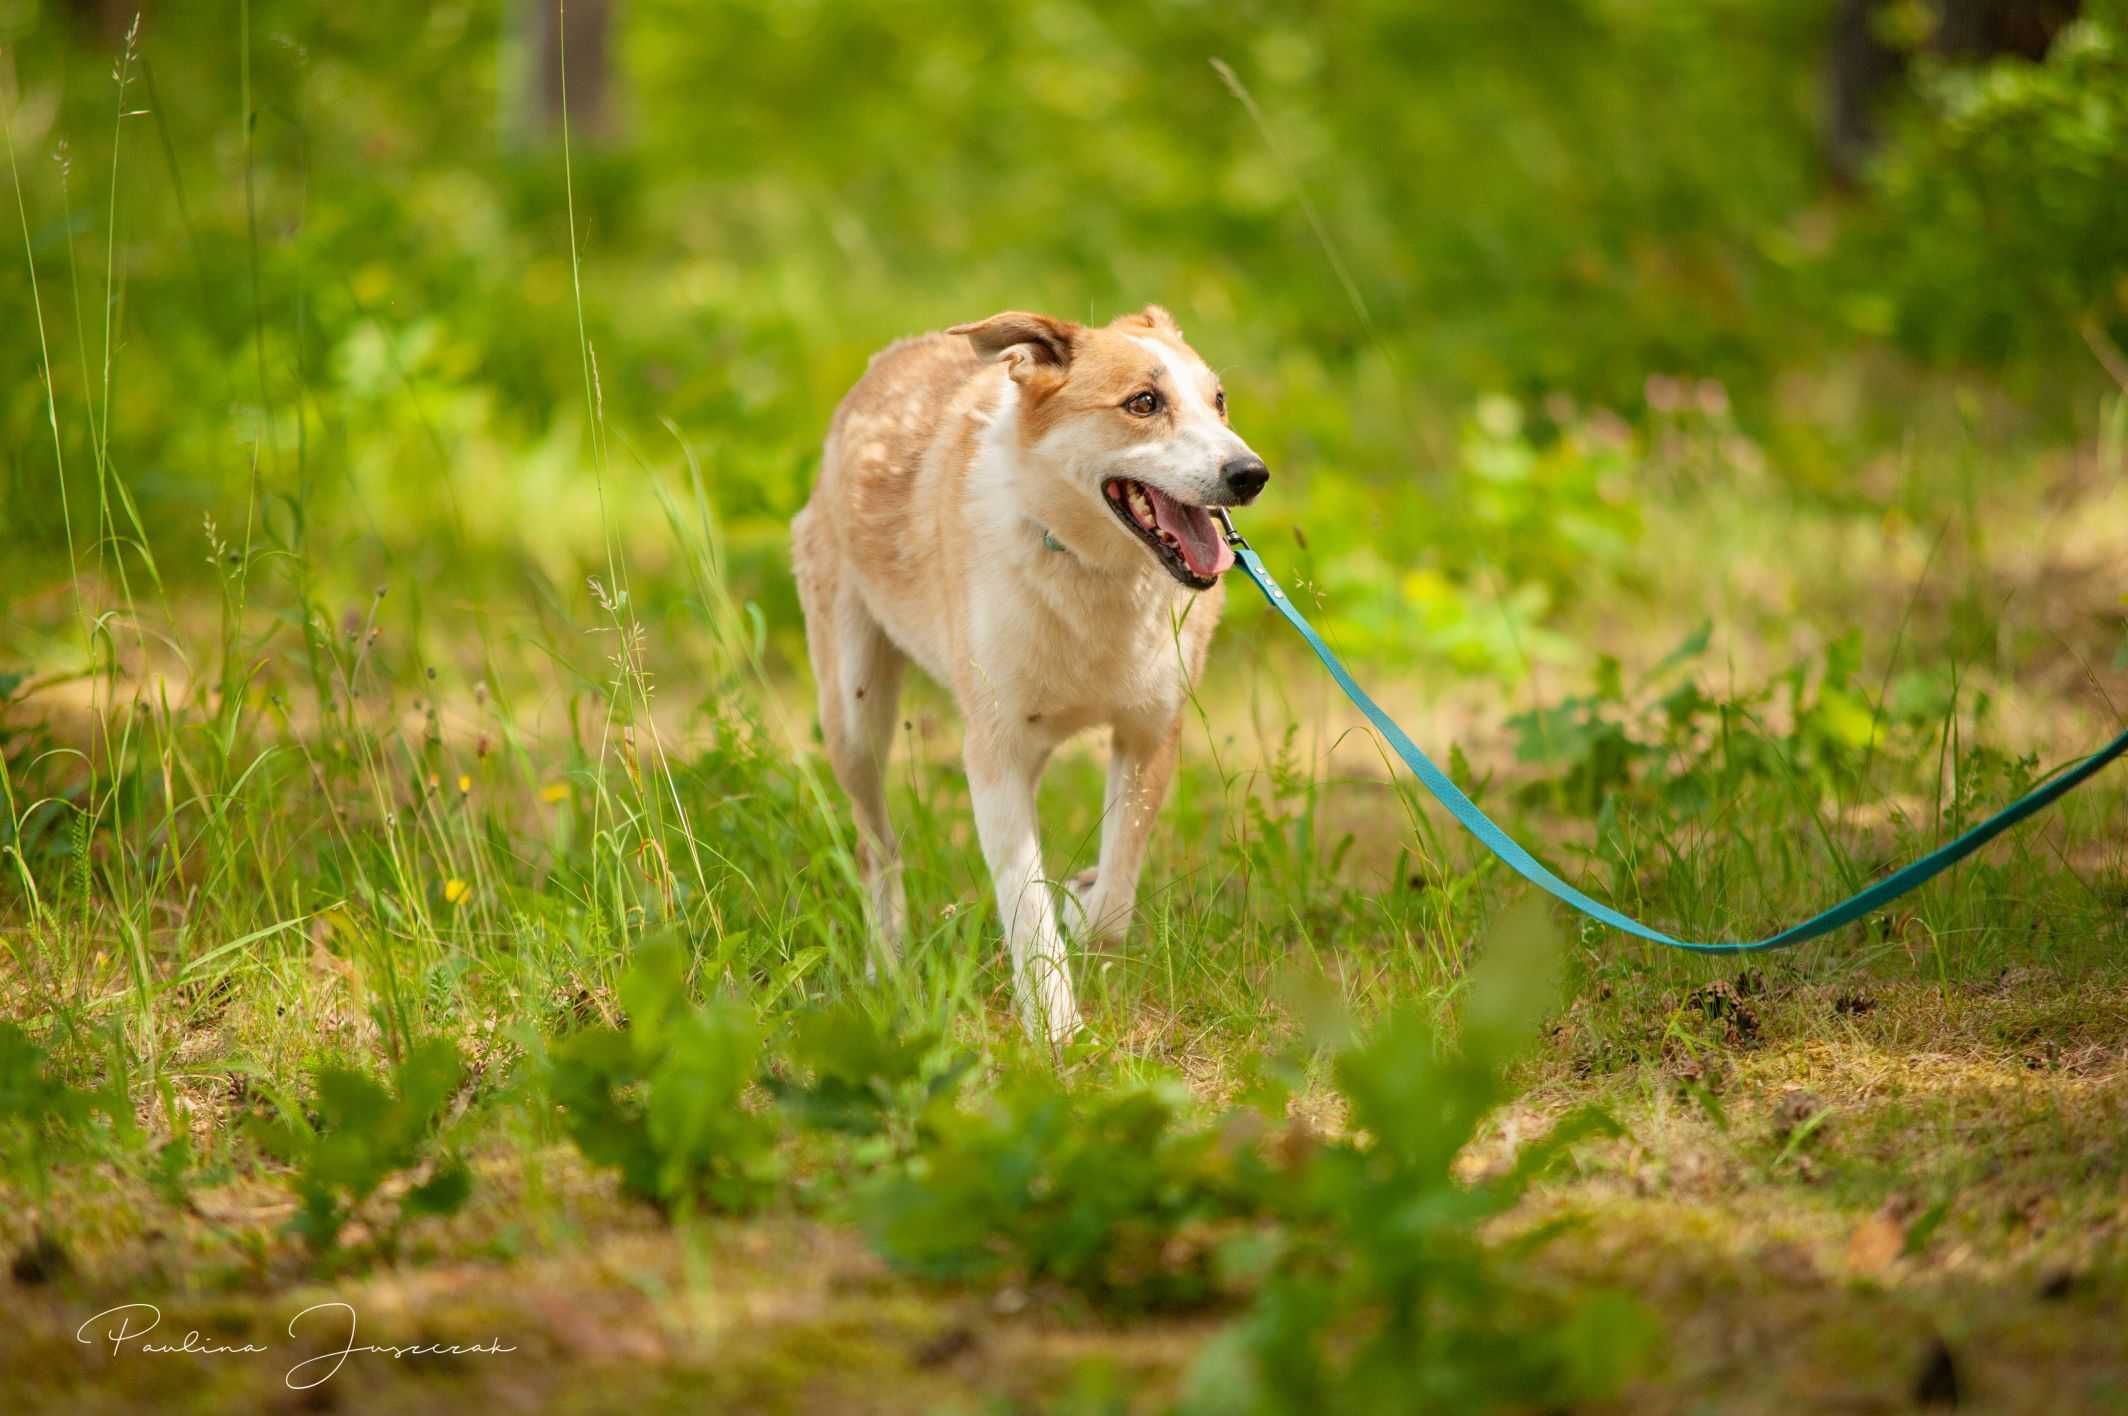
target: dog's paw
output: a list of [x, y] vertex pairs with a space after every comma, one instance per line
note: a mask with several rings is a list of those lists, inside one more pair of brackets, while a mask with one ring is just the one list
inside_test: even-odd
[[1076, 1006], [1066, 1002], [1061, 1007], [1052, 1005], [1046, 1016], [1032, 1019], [1029, 1031], [1032, 1039], [1053, 1049], [1061, 1049], [1087, 1039], [1084, 1021]]
[[1075, 933], [1084, 933], [1091, 922], [1092, 914], [1098, 895], [1098, 868], [1089, 868], [1069, 878], [1064, 884], [1066, 901], [1063, 913], [1066, 927]]
[[1067, 884], [1067, 901], [1063, 913], [1064, 927], [1079, 946], [1120, 942], [1128, 932], [1132, 913], [1128, 906], [1118, 907], [1099, 887], [1093, 871], [1087, 871]]

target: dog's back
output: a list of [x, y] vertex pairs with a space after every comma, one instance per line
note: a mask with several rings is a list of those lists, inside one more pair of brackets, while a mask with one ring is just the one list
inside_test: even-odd
[[[873, 357], [865, 373], [838, 404], [824, 442], [820, 471], [809, 502], [793, 523], [793, 558], [803, 598], [854, 597], [928, 672], [948, 682], [949, 609], [963, 567], [940, 544], [950, 529], [939, 524], [957, 483], [965, 474], [982, 421], [965, 416], [985, 401], [985, 387], [1001, 382], [964, 338], [933, 333], [901, 340]], [[832, 574], [839, 582], [831, 589], [821, 582]]]
[[967, 385], [985, 367], [965, 339], [934, 333], [901, 340], [873, 357], [865, 373], [838, 404], [824, 442], [820, 472], [804, 517], [820, 524], [834, 547], [890, 593], [898, 593], [924, 571], [930, 537], [917, 511], [922, 483], [946, 470], [932, 451], [965, 409]]

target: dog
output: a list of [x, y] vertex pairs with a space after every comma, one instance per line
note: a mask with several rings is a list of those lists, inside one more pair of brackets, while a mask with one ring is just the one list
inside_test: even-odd
[[[826, 755], [853, 808], [873, 936], [887, 963], [898, 961], [907, 923], [899, 850], [883, 790], [903, 669], [910, 660], [953, 693], [964, 724], [963, 760], [982, 850], [992, 876], [1022, 1023], [1035, 1039], [1061, 1043], [1080, 1028], [1065, 941], [1119, 940], [1129, 928], [1150, 828], [1175, 769], [1183, 710], [1206, 657], [1234, 555], [1207, 509], [1250, 504], [1270, 479], [1266, 463], [1229, 427], [1224, 389], [1165, 309], [1153, 306], [1097, 327], [1017, 310], [898, 342], [878, 353], [832, 415], [815, 490], [792, 524], [794, 573], [803, 609]], [[1069, 915], [1061, 918], [1041, 857], [1036, 805], [1039, 776], [1059, 742], [1095, 726], [1113, 734], [1097, 866], [1068, 885]]]

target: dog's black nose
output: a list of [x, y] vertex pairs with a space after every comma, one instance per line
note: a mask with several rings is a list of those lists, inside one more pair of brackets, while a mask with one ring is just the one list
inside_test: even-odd
[[1245, 505], [1253, 500], [1270, 479], [1269, 470], [1261, 458], [1251, 453], [1228, 461], [1221, 466], [1222, 480], [1234, 499], [1234, 504]]

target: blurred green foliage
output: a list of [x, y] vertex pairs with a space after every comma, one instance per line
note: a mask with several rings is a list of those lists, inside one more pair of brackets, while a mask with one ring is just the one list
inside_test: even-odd
[[964, 1052], [941, 1059], [942, 1041], [934, 1032], [880, 1026], [860, 1002], [848, 1001], [799, 1014], [792, 1023], [788, 1059], [806, 1077], [768, 1073], [763, 1083], [783, 1108], [801, 1123], [816, 1129], [868, 1136], [885, 1132], [898, 1119], [950, 1098], [975, 1059]]
[[933, 1278], [970, 1281], [1008, 1276], [1063, 1284], [1106, 1304], [1128, 1309], [1200, 1304], [1214, 1292], [1213, 1251], [1240, 1219], [1261, 1207], [1271, 1174], [1244, 1134], [1183, 1124], [1191, 1098], [1180, 1084], [1122, 1086], [1098, 1095], [1073, 1094], [1049, 1069], [1037, 1066], [1009, 1079], [996, 1096], [972, 1111], [941, 1108], [930, 1120], [928, 1143], [905, 1172], [886, 1176], [862, 1196], [858, 1216], [875, 1246], [900, 1268]]
[[317, 1071], [314, 1116], [290, 1104], [251, 1119], [250, 1132], [263, 1150], [290, 1165], [283, 1177], [299, 1203], [289, 1227], [317, 1254], [337, 1249], [343, 1232], [387, 1181], [419, 1170], [426, 1175], [399, 1193], [394, 1222], [383, 1238], [388, 1248], [399, 1226], [416, 1217], [454, 1214], [470, 1195], [473, 1177], [462, 1159], [438, 1151], [437, 1134], [445, 1123], [447, 1109], [466, 1078], [462, 1058], [449, 1040], [432, 1039], [414, 1045], [392, 1069], [390, 1087], [354, 1067], [324, 1066]]
[[128, 1097], [125, 1071], [116, 1068], [104, 1088], [89, 1091], [72, 1086], [51, 1067], [47, 1051], [14, 1022], [0, 1022], [0, 1176], [40, 1201], [47, 1197], [57, 1166], [115, 1152], [140, 1141]]
[[617, 1169], [628, 1191], [665, 1209], [687, 1210], [700, 1202], [723, 1210], [741, 1210], [754, 1203], [780, 1171], [774, 1125], [741, 1102], [758, 1069], [762, 1039], [751, 1008], [728, 999], [697, 1008], [688, 997], [686, 956], [670, 943], [643, 948], [617, 990], [627, 1012], [626, 1027], [587, 1027], [554, 1045], [549, 1086], [568, 1135], [592, 1162]]
[[[0, 514], [8, 546], [48, 556], [72, 534], [79, 558], [141, 577], [196, 575], [203, 517], [294, 553], [329, 544], [337, 575], [577, 582], [601, 528], [653, 515], [643, 485], [697, 454], [729, 531], [731, 571], [786, 636], [796, 620], [782, 568], [783, 522], [805, 496], [826, 414], [872, 350], [897, 335], [1013, 305], [1096, 319], [1155, 298], [1173, 307], [1234, 392], [1237, 419], [1280, 474], [1255, 524], [1305, 534], [1308, 569], [1348, 647], [1443, 653], [1464, 667], [1512, 669], [1527, 658], [1563, 585], [1597, 572], [1630, 582], [1638, 501], [1665, 491], [1649, 376], [1681, 388], [1742, 457], [1781, 428], [1771, 377], [1865, 331], [1899, 333], [1926, 354], [2079, 357], [2074, 323], [2121, 324], [2120, 31], [2116, 5], [2098, 5], [2044, 67], [2009, 61], [1978, 72], [1930, 66], [1854, 243], [1842, 243], [1818, 153], [1816, 108], [1830, 5], [1561, 0], [1511, 7], [1162, 2], [1120, 9], [1050, 0], [999, 13], [955, 0], [878, 7], [758, 0], [704, 7], [652, 0], [616, 9], [613, 133], [573, 143], [574, 209], [596, 404], [610, 428], [605, 478], [593, 476], [562, 153], [528, 118], [528, 18], [493, 4], [158, 9], [132, 44], [85, 32], [61, 6], [8, 0], [0, 26], [15, 72], [10, 129], [38, 280], [1, 285]], [[56, 387], [68, 497], [56, 497], [39, 316]], [[1803, 455], [1840, 456], [1808, 437], [1786, 443], [1800, 483], [1838, 483]], [[1261, 130], [1208, 61], [1228, 61], [1262, 112]], [[146, 533], [110, 505], [129, 489]]]
[[2128, 4], [2100, 0], [2058, 36], [2043, 64], [2006, 59], [1979, 66], [1926, 62], [1898, 142], [1880, 166], [1876, 226], [1854, 245], [1874, 269], [1848, 307], [1858, 325], [1891, 329], [1911, 347], [1931, 357], [1975, 361], [1996, 367], [2043, 358], [2071, 330], [2118, 331], [2128, 310]]

